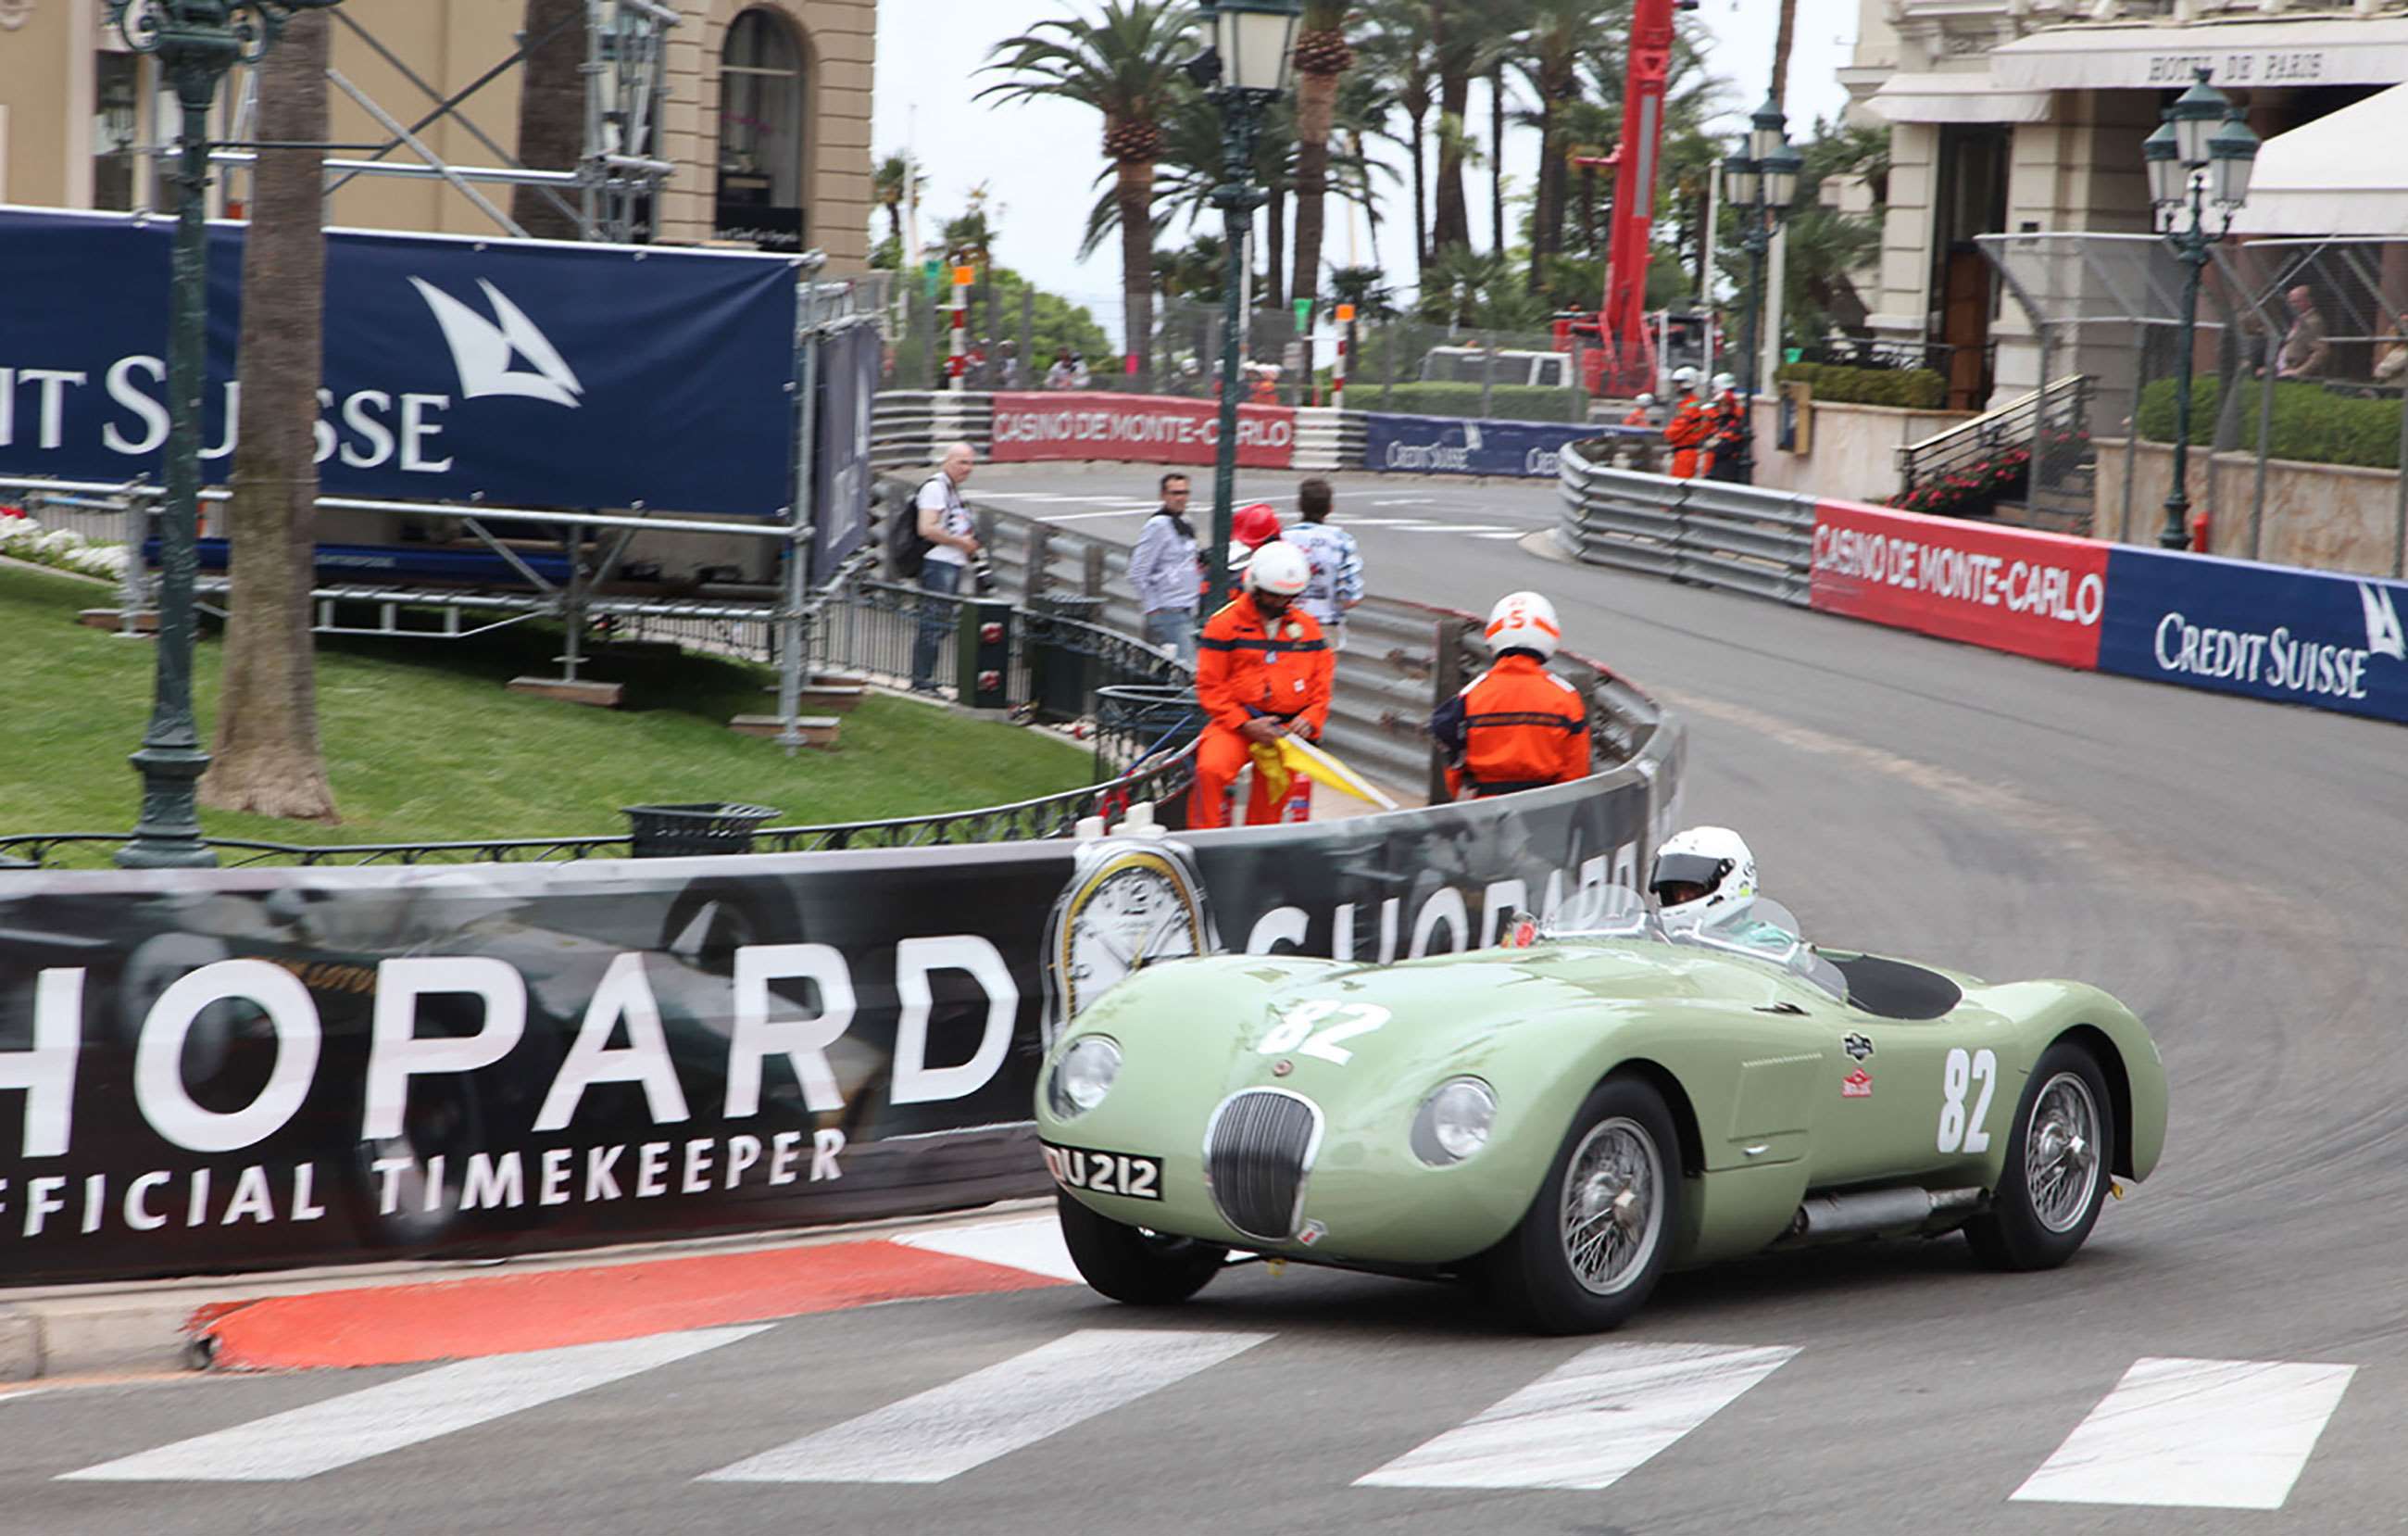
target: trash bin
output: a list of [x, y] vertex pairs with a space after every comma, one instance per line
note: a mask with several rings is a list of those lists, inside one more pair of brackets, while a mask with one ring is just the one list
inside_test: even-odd
[[1030, 696], [1037, 718], [1049, 723], [1069, 722], [1088, 715], [1101, 670], [1089, 632], [1073, 625], [1047, 622], [1057, 619], [1074, 620], [1086, 624], [1100, 624], [1106, 599], [1099, 596], [1048, 595], [1030, 599], [1025, 631], [1026, 652], [1030, 671]]
[[639, 858], [748, 854], [752, 851], [754, 831], [778, 814], [775, 809], [754, 805], [703, 802], [669, 805], [639, 805], [622, 808], [632, 823], [631, 841], [633, 855]]
[[1204, 717], [1192, 688], [1175, 684], [1114, 684], [1096, 688], [1096, 774], [1098, 782], [1113, 780], [1142, 759], [1157, 754], [1176, 754], [1199, 735]]

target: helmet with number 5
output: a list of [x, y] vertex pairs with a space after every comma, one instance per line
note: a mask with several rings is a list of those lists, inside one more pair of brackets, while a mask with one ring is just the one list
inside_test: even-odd
[[1311, 581], [1312, 567], [1304, 552], [1283, 540], [1274, 539], [1259, 548], [1245, 568], [1244, 581], [1249, 591], [1292, 597], [1303, 593]]
[[1492, 609], [1484, 632], [1492, 655], [1516, 649], [1531, 652], [1544, 661], [1555, 654], [1560, 643], [1560, 624], [1554, 606], [1544, 596], [1529, 590], [1507, 594]]
[[1693, 929], [1724, 926], [1744, 915], [1754, 906], [1757, 892], [1756, 862], [1746, 843], [1735, 831], [1716, 825], [1684, 829], [1667, 840], [1657, 852], [1647, 887], [1659, 903], [1659, 914], [1668, 930]]

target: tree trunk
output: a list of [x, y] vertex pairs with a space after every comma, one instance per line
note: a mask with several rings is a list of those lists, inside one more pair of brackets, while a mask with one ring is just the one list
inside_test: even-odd
[[1328, 147], [1339, 81], [1337, 75], [1305, 74], [1297, 80], [1297, 208], [1294, 271], [1291, 292], [1295, 297], [1318, 297], [1327, 187]]
[[1492, 251], [1501, 258], [1509, 249], [1506, 236], [1504, 152], [1506, 123], [1506, 70], [1501, 55], [1492, 67], [1490, 124]]
[[[242, 384], [229, 517], [231, 585], [212, 760], [198, 785], [199, 802], [210, 809], [326, 822], [339, 821], [322, 757], [317, 719], [310, 597], [314, 567], [315, 435], [322, 351], [324, 183], [317, 150], [259, 151], [243, 268], [243, 294], [237, 358]], [[330, 19], [321, 13], [302, 12], [260, 68], [257, 130], [262, 139], [309, 144], [328, 137], [327, 71]]]
[[1785, 90], [1797, 19], [1797, 0], [1781, 0], [1778, 16], [1770, 85], [1770, 98], [1777, 107], [1785, 107]]
[[1274, 310], [1285, 309], [1283, 257], [1286, 250], [1287, 199], [1286, 187], [1276, 179], [1268, 179], [1266, 185], [1264, 288], [1262, 302]]
[[1121, 231], [1125, 311], [1125, 355], [1136, 358], [1139, 366], [1134, 384], [1140, 391], [1150, 387], [1153, 325], [1153, 234], [1151, 214], [1155, 165], [1150, 160], [1118, 162], [1116, 190]]
[[1412, 165], [1412, 193], [1414, 245], [1416, 268], [1428, 264], [1432, 256], [1424, 122], [1423, 115], [1415, 114], [1409, 119], [1408, 143]]
[[1439, 71], [1439, 153], [1431, 248], [1433, 258], [1451, 248], [1468, 248], [1469, 241], [1463, 153], [1470, 77], [1468, 41], [1458, 41], [1451, 36], [1448, 0], [1431, 0], [1432, 35]]
[[[529, 51], [522, 69], [518, 134], [518, 157], [529, 169], [577, 170], [583, 152], [586, 107], [586, 0], [525, 0], [523, 26]], [[575, 209], [581, 208], [576, 191], [523, 185], [512, 189], [510, 215], [533, 237], [576, 240], [583, 236]]]

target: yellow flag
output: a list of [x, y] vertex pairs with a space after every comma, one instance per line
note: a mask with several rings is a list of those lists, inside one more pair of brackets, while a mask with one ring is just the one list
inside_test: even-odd
[[1270, 804], [1277, 804], [1286, 797], [1291, 780], [1291, 772], [1286, 759], [1279, 747], [1265, 743], [1254, 743], [1248, 748], [1257, 779], [1264, 787], [1266, 798]]
[[[1293, 734], [1278, 739], [1277, 749], [1286, 770], [1280, 775], [1282, 791], [1290, 773], [1305, 773], [1316, 783], [1326, 785], [1388, 811], [1398, 808], [1396, 801], [1326, 752]], [[1257, 755], [1267, 749], [1255, 747]]]

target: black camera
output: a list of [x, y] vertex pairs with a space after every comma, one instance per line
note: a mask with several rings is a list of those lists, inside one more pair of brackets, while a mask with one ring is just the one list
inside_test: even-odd
[[998, 583], [991, 558], [982, 553], [970, 561], [969, 571], [977, 592], [981, 596], [992, 595]]

